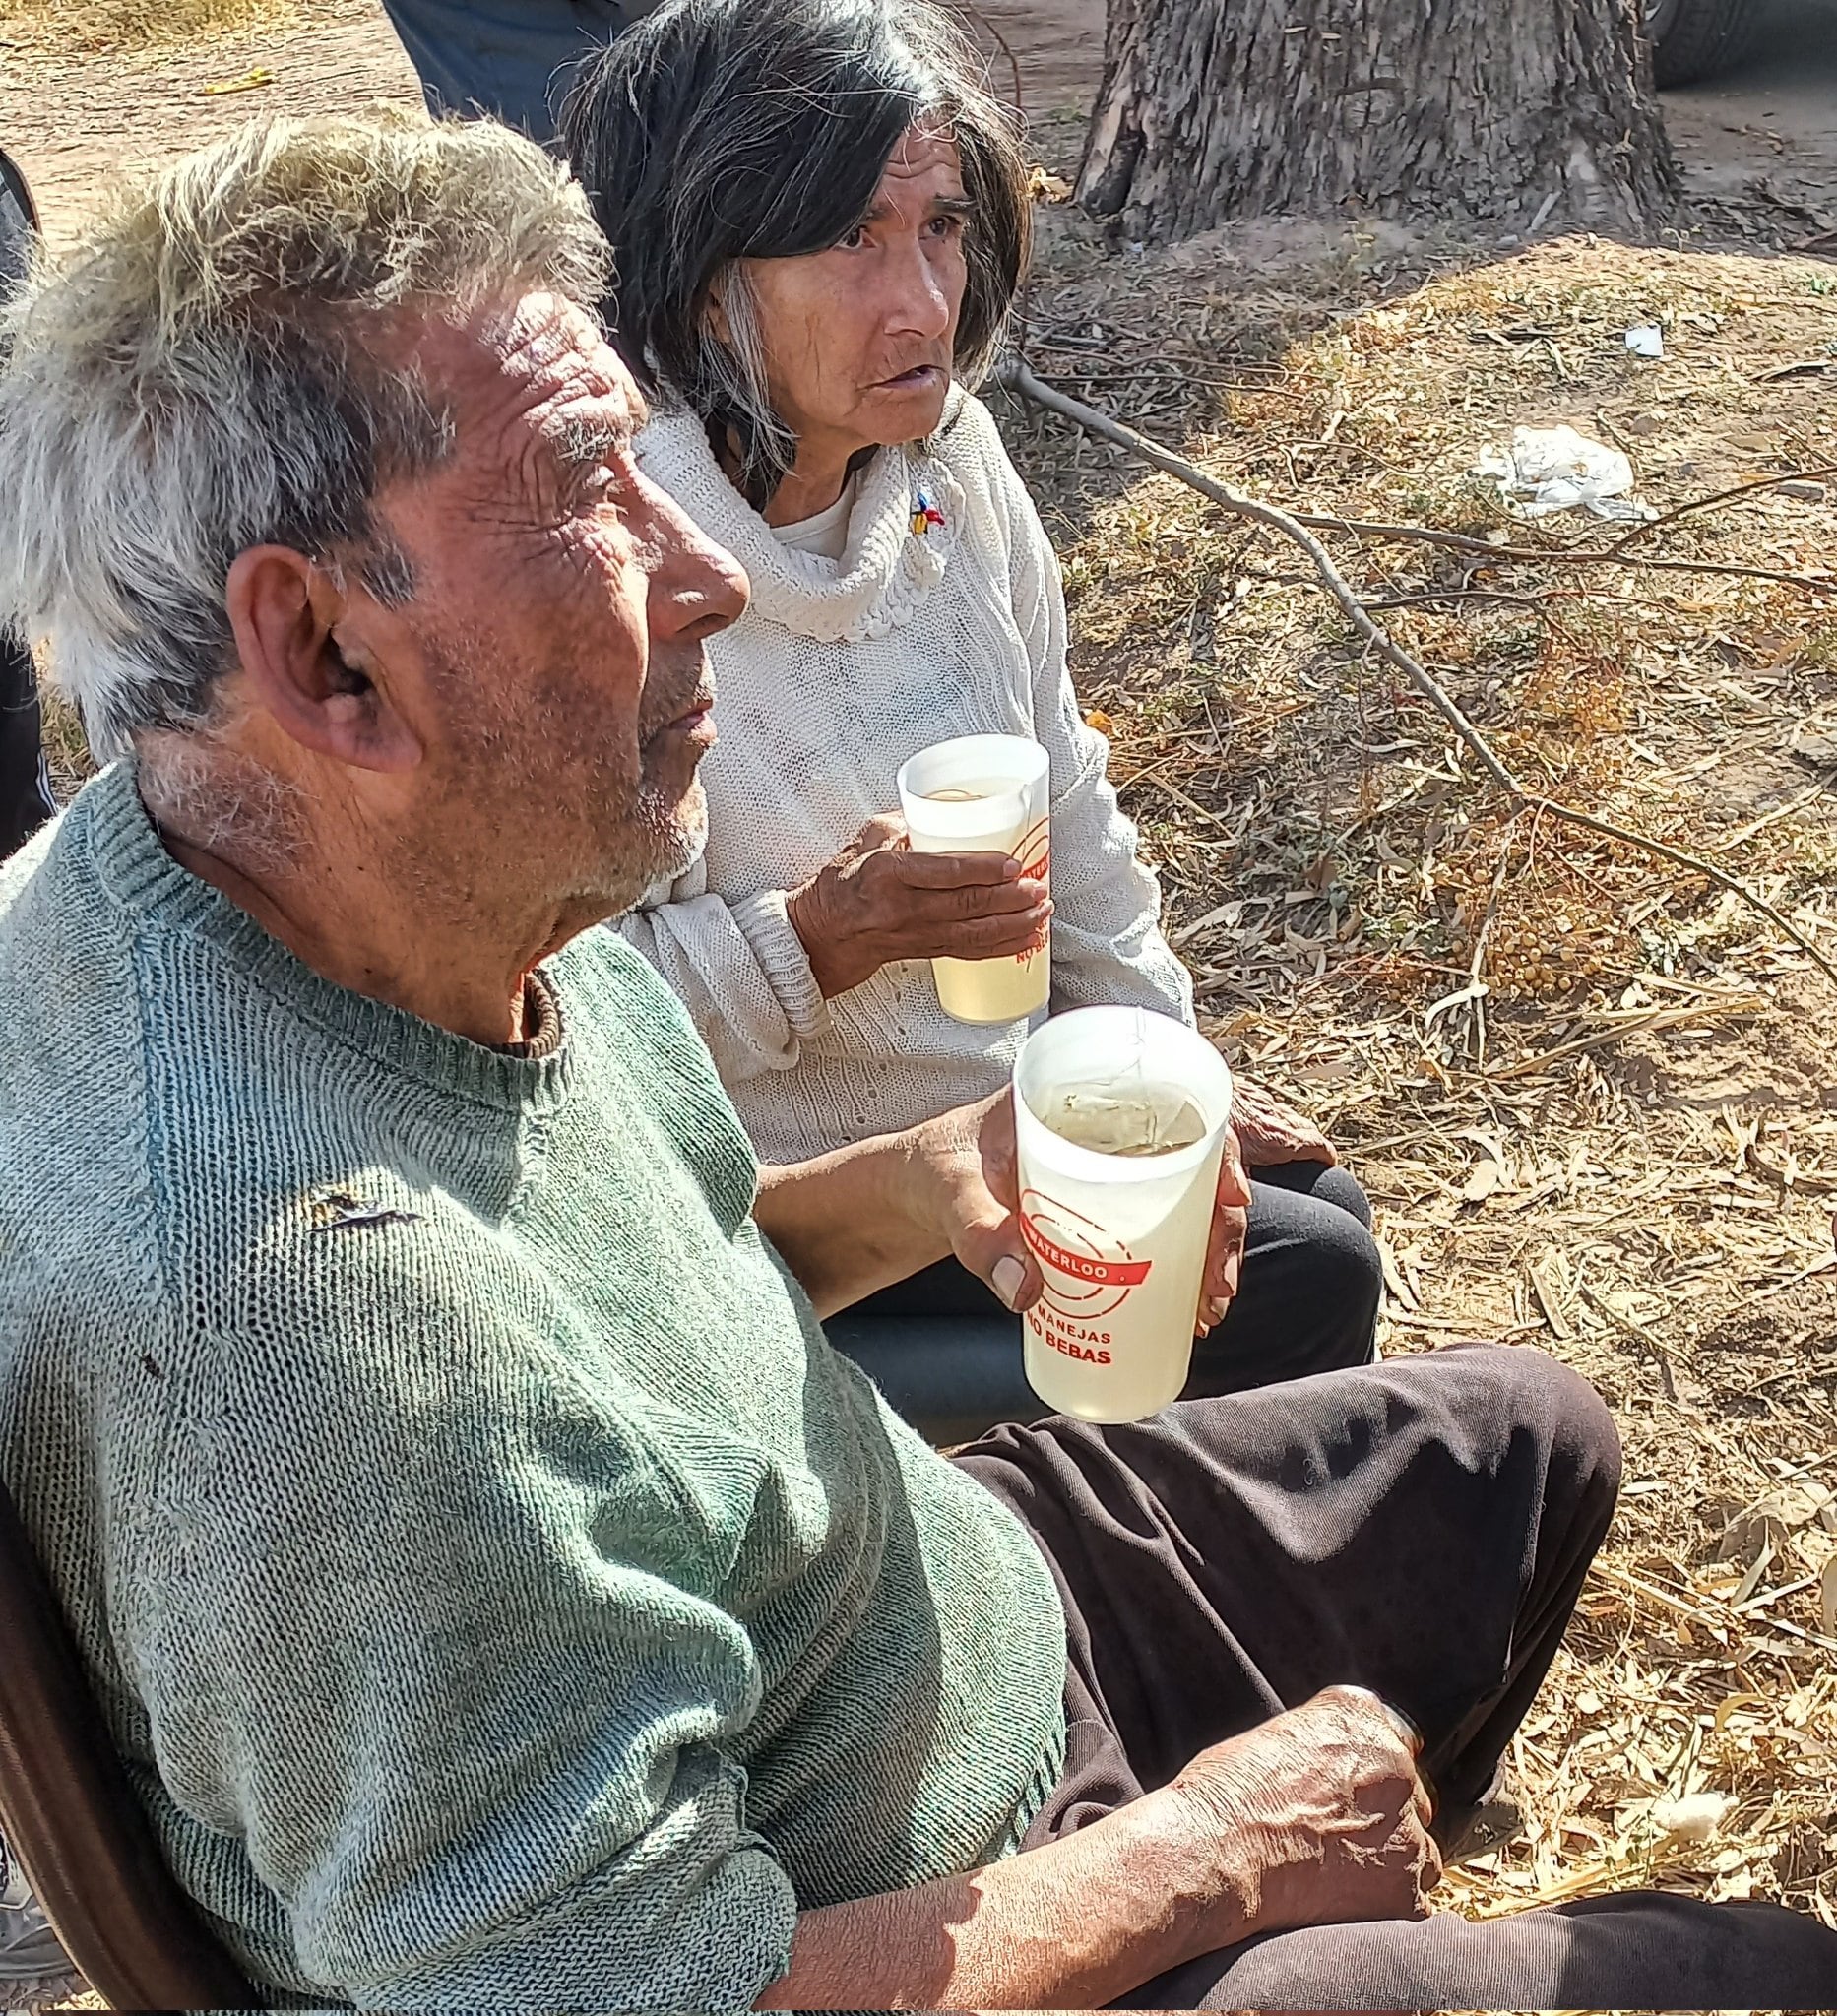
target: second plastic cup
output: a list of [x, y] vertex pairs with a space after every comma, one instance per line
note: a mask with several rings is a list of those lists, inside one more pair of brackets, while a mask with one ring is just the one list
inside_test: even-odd
[[[899, 772], [898, 788], [913, 850], [923, 852], [999, 852], [1018, 858], [1027, 876], [1049, 883], [1049, 804], [1047, 752], [1038, 743], [1015, 736], [978, 734], [937, 743], [910, 759]], [[970, 961], [942, 957], [931, 962], [940, 1004], [951, 1017], [971, 1024], [999, 1024], [1027, 1018], [1047, 1005], [1050, 987], [1049, 946], [1027, 954]]]
[[1052, 1409], [1090, 1421], [1113, 1423], [1143, 1418], [1174, 1401], [1186, 1382], [1232, 1092], [1231, 1072], [1207, 1040], [1172, 1017], [1129, 1007], [1094, 1007], [1054, 1016], [1029, 1037], [1014, 1066], [1014, 1090], [1023, 1234], [1045, 1278], [1044, 1295], [1024, 1317], [1025, 1367], [1030, 1386]]

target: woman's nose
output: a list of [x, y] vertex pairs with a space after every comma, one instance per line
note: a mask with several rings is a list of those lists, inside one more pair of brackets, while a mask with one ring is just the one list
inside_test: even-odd
[[910, 260], [902, 263], [895, 311], [895, 327], [902, 332], [912, 332], [930, 338], [941, 337], [949, 328], [953, 310], [952, 299], [922, 245], [915, 248]]

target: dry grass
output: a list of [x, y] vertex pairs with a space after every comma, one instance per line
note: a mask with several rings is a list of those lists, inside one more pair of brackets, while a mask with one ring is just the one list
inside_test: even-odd
[[[1616, 1410], [1629, 1460], [1621, 1515], [1555, 1673], [1513, 1748], [1524, 1830], [1447, 1883], [1448, 1900], [1480, 1916], [1633, 1882], [1787, 1899], [1837, 1926], [1837, 1322], [1829, 1211], [1837, 1196], [1837, 998], [1805, 960], [1730, 898], [1636, 854], [1508, 813], [1434, 714], [1361, 650], [1295, 549], [1034, 412], [1002, 413], [1064, 555], [1082, 694], [1115, 742], [1112, 770], [1163, 867], [1174, 933], [1227, 1047], [1329, 1123], [1377, 1204], [1389, 1271], [1387, 1352], [1477, 1333], [1541, 1345], [1587, 1372]], [[1466, 472], [1511, 425], [1567, 422], [1631, 451], [1645, 494], [1662, 509], [1784, 469], [1837, 462], [1837, 268], [1565, 243], [1475, 268], [1446, 246], [1203, 241], [1165, 256], [1096, 260], [1071, 228], [1032, 305], [1034, 368], [1278, 504], [1489, 535], [1507, 524], [1494, 494]], [[1537, 788], [1735, 868], [1837, 954], [1837, 595], [1704, 573], [1487, 565], [1408, 542], [1371, 545], [1330, 540], [1361, 590]], [[1816, 574], [1830, 564], [1837, 513], [1814, 491], [1757, 493], [1646, 534], [1635, 551]], [[1620, 531], [1562, 520], [1511, 539], [1600, 545]], [[1666, 362], [1631, 359], [1622, 332], [1654, 318], [1667, 327]], [[1703, 1839], [1666, 1801], [1701, 1792], [1726, 1800]]]
[[286, 25], [295, 17], [291, 0], [85, 0], [78, 6], [67, 0], [0, 0], [0, 32], [58, 46], [66, 52], [108, 53], [139, 50], [176, 42], [208, 40], [211, 36], [262, 24]]

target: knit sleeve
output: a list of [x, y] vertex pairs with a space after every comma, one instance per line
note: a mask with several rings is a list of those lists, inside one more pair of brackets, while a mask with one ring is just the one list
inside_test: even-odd
[[296, 1254], [285, 1295], [270, 1292], [271, 1269], [208, 1294], [236, 1329], [153, 1341], [168, 1405], [154, 1484], [110, 1526], [122, 1657], [145, 1706], [161, 1783], [192, 1825], [241, 1841], [310, 1982], [364, 2008], [746, 2008], [788, 1966], [796, 1907], [791, 1880], [746, 1820], [746, 1778], [726, 1742], [753, 1712], [761, 1680], [745, 1629], [694, 1590], [711, 1582], [696, 1549], [707, 1520], [609, 1393], [560, 1373], [543, 1311], [507, 1286], [493, 1298], [487, 1263], [423, 1225], [393, 1225], [388, 1238]]
[[1161, 931], [1159, 883], [1137, 857], [1137, 829], [1121, 811], [1107, 773], [1109, 742], [1085, 723], [1067, 669], [1067, 622], [1058, 561], [1032, 501], [989, 421], [997, 492], [1007, 503], [1011, 595], [1032, 684], [1035, 735], [1049, 751], [1051, 788], [1052, 995], [1054, 1009], [1104, 1004], [1140, 1005], [1193, 1022], [1191, 979]]
[[769, 890], [729, 901], [709, 893], [687, 894], [641, 907], [618, 921], [619, 934], [648, 960], [687, 1009], [727, 1085], [798, 1066], [802, 1042], [830, 1028], [829, 1011], [803, 946], [788, 915], [786, 891]]

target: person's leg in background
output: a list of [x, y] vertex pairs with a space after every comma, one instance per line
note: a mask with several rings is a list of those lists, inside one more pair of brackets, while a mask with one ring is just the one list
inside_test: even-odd
[[[1346, 1170], [1316, 1163], [1293, 1163], [1254, 1170], [1240, 1292], [1225, 1319], [1197, 1341], [1184, 1400], [1236, 1392], [1371, 1361], [1383, 1274], [1363, 1193]], [[862, 1364], [909, 1421], [948, 1442], [965, 1439], [996, 1420], [1038, 1421], [1047, 1411], [1025, 1381], [1021, 1324], [985, 1286], [952, 1259], [938, 1263], [842, 1312], [825, 1327], [837, 1348]], [[950, 1326], [947, 1338], [925, 1337], [928, 1326]]]
[[[31, 658], [24, 645], [0, 627], [0, 858], [12, 852], [54, 809], [42, 758], [39, 716]], [[23, 175], [7, 155], [0, 152], [0, 300], [25, 280], [37, 227], [34, 208]]]
[[650, 0], [384, 0], [385, 9], [419, 78], [431, 115], [492, 116], [519, 128], [547, 148], [556, 145], [557, 116], [578, 66], [655, 4]]
[[1252, 1195], [1239, 1292], [1223, 1320], [1195, 1343], [1192, 1370], [1183, 1399], [1236, 1392], [1370, 1362], [1375, 1354], [1375, 1325], [1383, 1289], [1382, 1269], [1368, 1203], [1357, 1181], [1343, 1168], [1310, 1161], [1251, 1168]]
[[39, 714], [31, 656], [20, 642], [0, 630], [0, 859], [14, 851], [54, 810], [41, 745]]
[[11, 1862], [4, 1840], [0, 1838], [0, 2008], [13, 2009], [65, 1998], [88, 1987], [70, 1961], [32, 1893], [22, 1870]]

